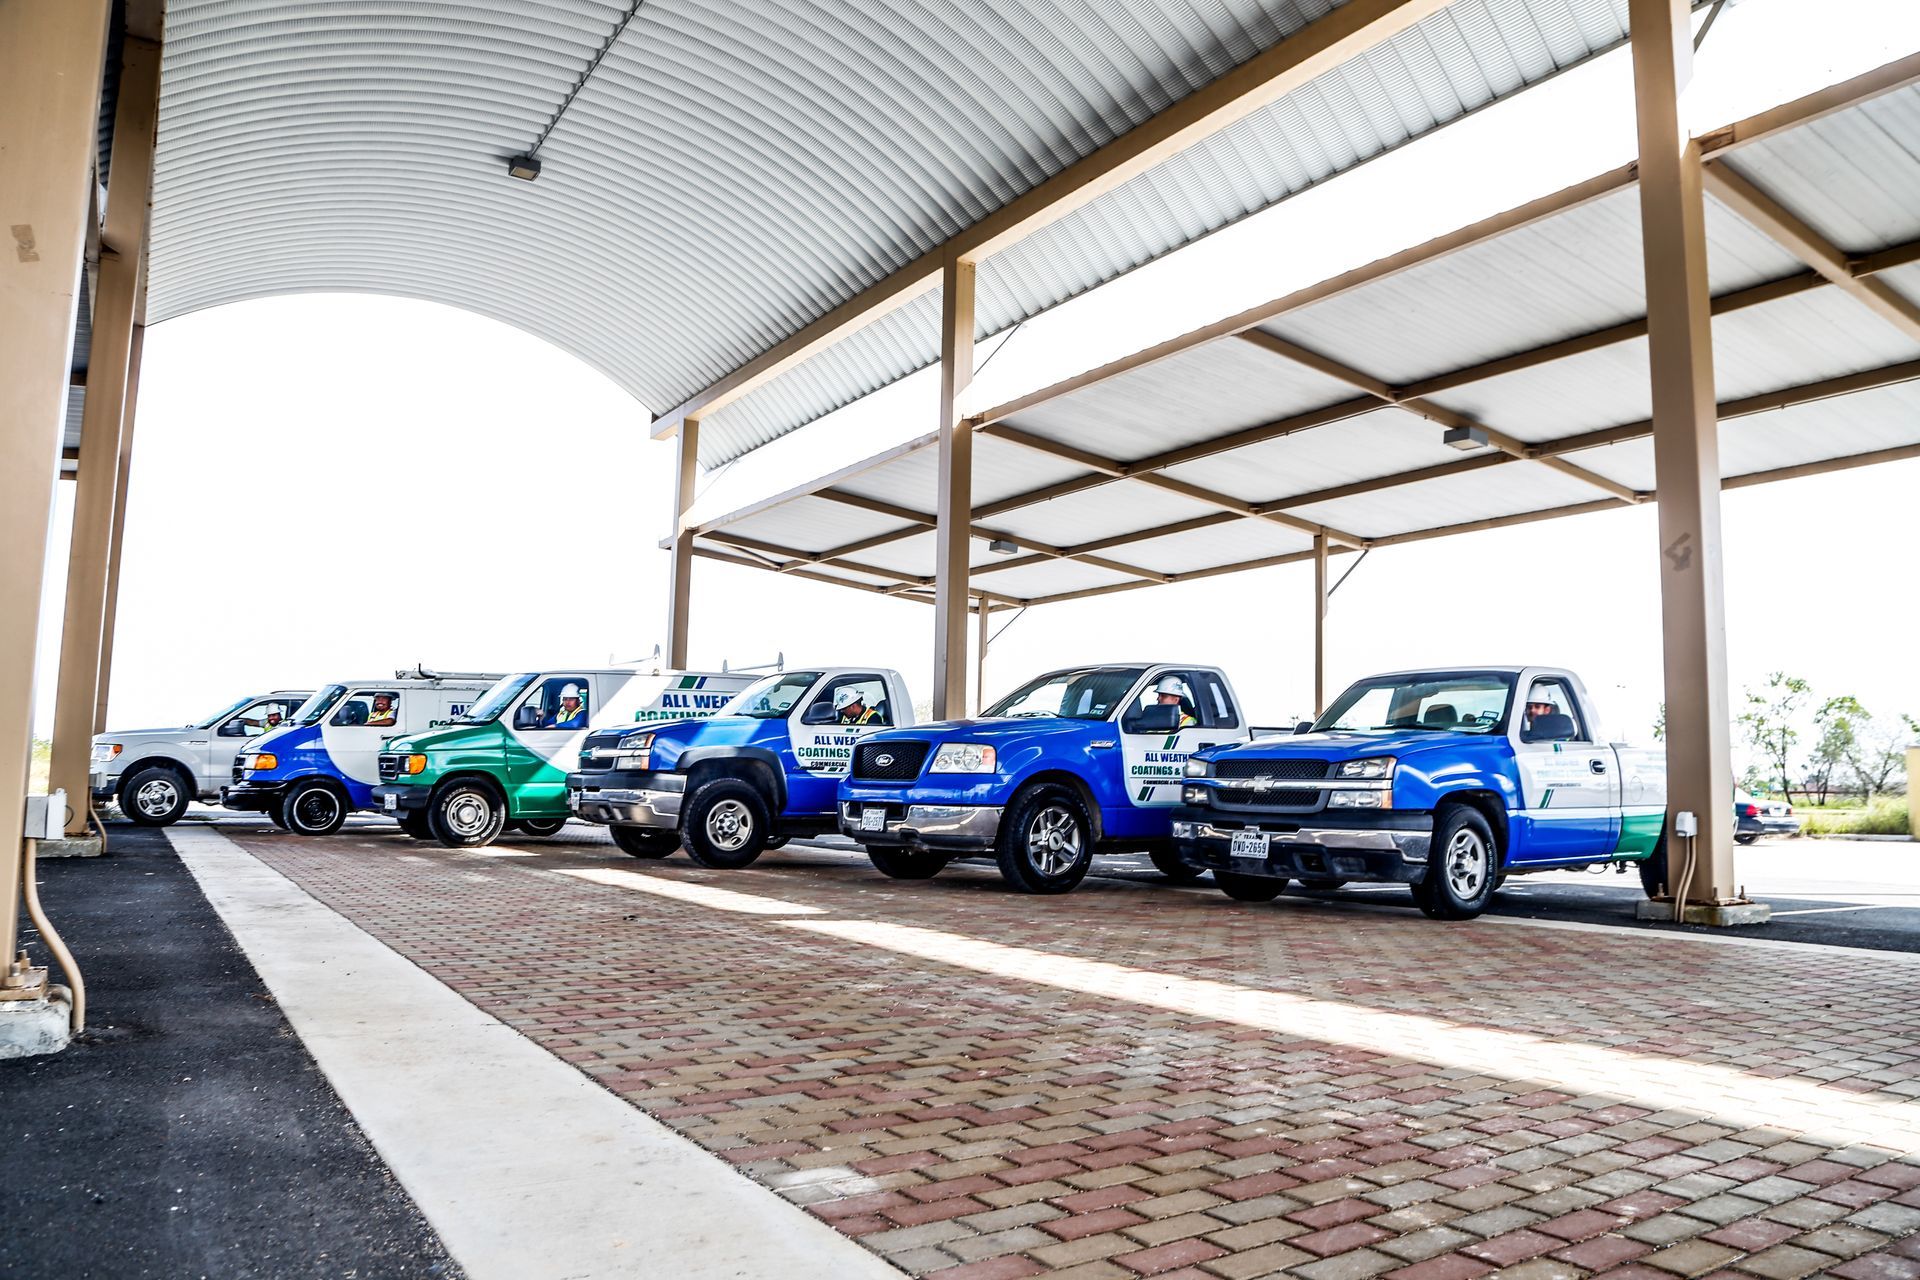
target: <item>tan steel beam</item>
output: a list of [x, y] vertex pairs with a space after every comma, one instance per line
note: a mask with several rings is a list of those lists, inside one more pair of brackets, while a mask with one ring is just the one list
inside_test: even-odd
[[694, 534], [688, 527], [687, 516], [695, 498], [699, 473], [698, 446], [700, 420], [696, 416], [683, 420], [678, 438], [674, 494], [674, 529], [671, 539], [671, 550], [668, 609], [667, 667], [671, 670], [686, 670], [689, 658], [690, 615]]
[[67, 0], [61, 3], [0, 3], [0, 238], [0, 482], [0, 989], [39, 989], [43, 971], [9, 977], [17, 943], [26, 790], [33, 715], [37, 631], [66, 400], [80, 275], [87, 234], [89, 189], [110, 8], [106, 0]]
[[976, 263], [1064, 217], [1197, 142], [1266, 107], [1288, 93], [1445, 7], [1449, 0], [1352, 0], [1315, 20], [1050, 177], [654, 421], [654, 438], [670, 435], [687, 415], [710, 414], [801, 362], [877, 316], [934, 287], [949, 262]]
[[129, 35], [123, 40], [98, 286], [92, 316], [87, 395], [84, 402], [60, 650], [49, 787], [67, 793], [67, 834], [82, 836], [88, 829], [90, 750], [100, 693], [101, 656], [122, 435], [124, 431], [135, 315], [142, 290], [158, 110], [161, 50], [158, 42]]
[[118, 449], [115, 503], [112, 517], [100, 652], [100, 667], [92, 733], [105, 733], [110, 695], [127, 498], [134, 433], [137, 420], [137, 396], [143, 357], [145, 324], [138, 319], [144, 308], [144, 287], [136, 304], [136, 319], [131, 336], [123, 418]]
[[1312, 549], [1313, 581], [1312, 633], [1313, 641], [1312, 703], [1316, 720], [1325, 707], [1325, 674], [1326, 640], [1325, 631], [1328, 606], [1328, 542], [1325, 535], [1316, 535]]
[[935, 609], [932, 712], [936, 721], [964, 715], [966, 703], [967, 606], [971, 563], [973, 431], [962, 415], [960, 400], [973, 379], [976, 318], [976, 264], [955, 254], [943, 264], [935, 553]]
[[1911, 340], [1920, 343], [1920, 307], [1883, 280], [1857, 275], [1844, 253], [1748, 179], [1722, 161], [1705, 165], [1705, 187], [1712, 195], [1835, 286], [1856, 299]]

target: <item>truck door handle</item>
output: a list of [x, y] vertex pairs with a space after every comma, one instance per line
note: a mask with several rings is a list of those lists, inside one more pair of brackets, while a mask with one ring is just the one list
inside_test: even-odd
[[1593, 773], [1599, 775], [1604, 775], [1607, 771], [1607, 765], [1605, 760], [1597, 758], [1590, 760], [1590, 768]]

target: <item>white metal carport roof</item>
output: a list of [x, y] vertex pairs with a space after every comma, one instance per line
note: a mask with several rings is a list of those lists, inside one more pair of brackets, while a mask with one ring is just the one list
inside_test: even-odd
[[[970, 588], [992, 604], [1033, 604], [1308, 558], [1317, 534], [1348, 551], [1636, 503], [1654, 497], [1637, 184], [1631, 165], [978, 415]], [[1709, 251], [1724, 478], [1731, 487], [1920, 454], [1920, 55], [1701, 138], [1709, 163]], [[934, 453], [928, 436], [697, 528], [697, 553], [922, 599], [933, 578]], [[1489, 444], [1463, 453], [1440, 440], [1452, 426], [1482, 430]], [[990, 539], [1016, 543], [1019, 554], [993, 555]]]

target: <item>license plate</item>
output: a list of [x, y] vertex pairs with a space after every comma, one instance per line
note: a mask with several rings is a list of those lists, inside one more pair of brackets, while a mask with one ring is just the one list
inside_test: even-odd
[[885, 814], [885, 808], [869, 806], [862, 809], [860, 817], [859, 829], [863, 831], [880, 831], [884, 830]]
[[580, 806], [582, 799], [583, 791], [577, 790], [570, 790], [568, 794], [568, 801], [570, 809], [577, 812]]
[[383, 797], [383, 809], [387, 812], [393, 812], [397, 811], [398, 805], [397, 796], [389, 794]]
[[1241, 830], [1233, 833], [1230, 840], [1230, 856], [1237, 859], [1253, 859], [1265, 862], [1269, 855], [1270, 834], [1255, 830]]

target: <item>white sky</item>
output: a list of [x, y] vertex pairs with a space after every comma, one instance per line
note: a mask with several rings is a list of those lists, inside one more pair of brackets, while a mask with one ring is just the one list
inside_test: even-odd
[[[127, 728], [182, 722], [252, 690], [377, 673], [421, 661], [444, 669], [497, 670], [642, 657], [664, 638], [666, 558], [655, 546], [669, 525], [673, 446], [647, 441], [643, 408], [586, 365], [514, 329], [430, 303], [366, 296], [309, 295], [242, 304], [173, 320], [148, 331], [109, 722]], [[1633, 149], [1628, 59], [1619, 52], [1423, 140], [1027, 323], [974, 386], [976, 404], [996, 402], [1628, 160]], [[1644, 739], [1661, 691], [1653, 509], [1635, 508], [1377, 551], [1336, 595], [1329, 620], [1331, 687], [1383, 668], [1462, 662], [1540, 661], [1581, 670], [1617, 734]], [[1735, 689], [1784, 668], [1885, 713], [1920, 710], [1912, 658], [1915, 461], [1725, 494], [1730, 667]], [[1309, 568], [1289, 566], [1034, 609], [1005, 632], [988, 664], [990, 694], [1052, 665], [1133, 658], [1220, 663], [1230, 671], [1257, 722], [1285, 723], [1310, 702]], [[695, 562], [693, 663], [878, 663], [900, 668], [923, 703], [930, 679], [930, 608], [708, 561]], [[1723, 123], [1920, 49], [1920, 7], [1909, 0], [1749, 0], [1723, 13], [1702, 53], [1688, 107], [1696, 130]], [[720, 514], [930, 428], [929, 370], [708, 477], [696, 515]], [[50, 727], [71, 488], [62, 486], [43, 611], [37, 732]]]

